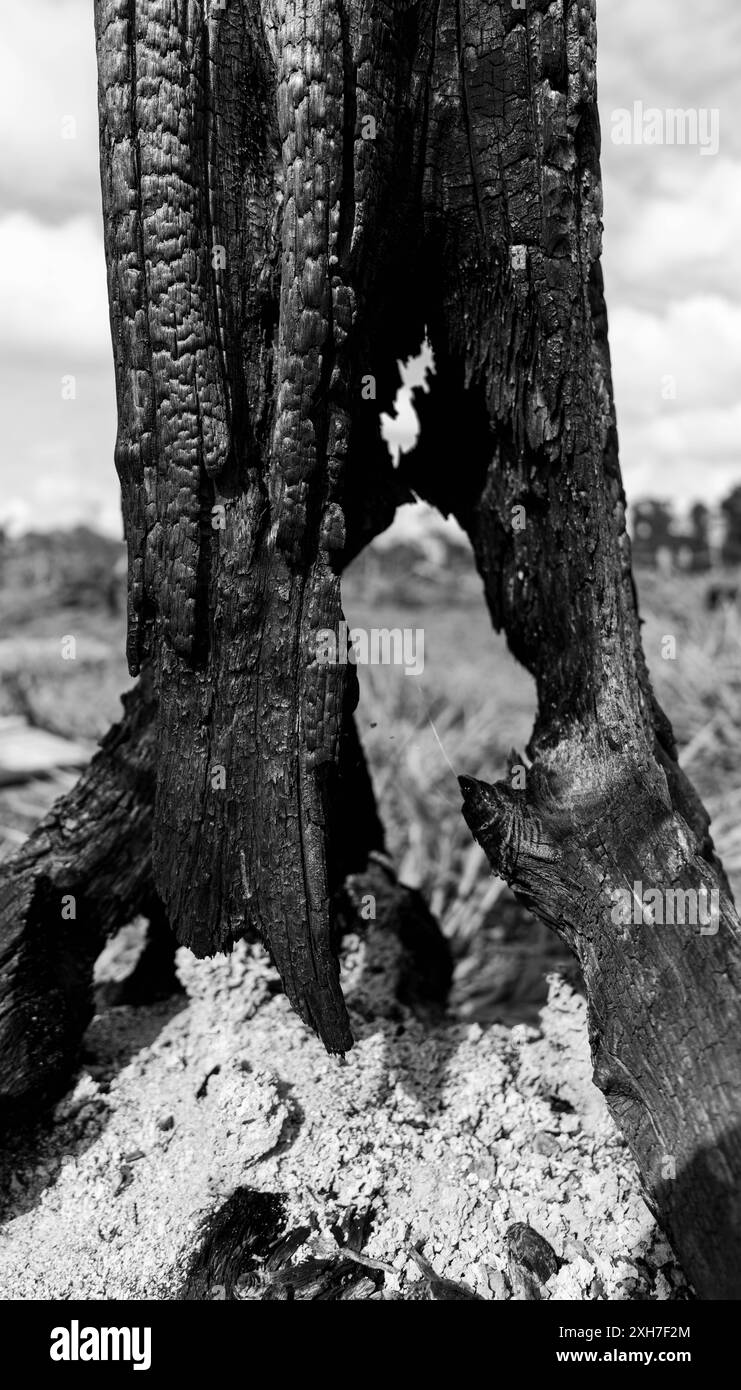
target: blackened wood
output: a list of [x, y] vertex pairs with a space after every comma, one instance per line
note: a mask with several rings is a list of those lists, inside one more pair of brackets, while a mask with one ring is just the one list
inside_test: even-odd
[[[124, 718], [107, 735], [98, 754], [71, 793], [58, 801], [18, 852], [0, 865], [0, 1109], [41, 1102], [63, 1087], [78, 1057], [81, 1039], [93, 1012], [93, 964], [107, 937], [141, 913], [149, 919], [145, 948], [132, 976], [120, 985], [104, 989], [105, 1002], [136, 1004], [167, 996], [179, 988], [174, 969], [174, 939], [153, 882], [151, 849], [157, 748], [156, 703], [149, 670], [124, 698]], [[452, 974], [446, 941], [419, 894], [400, 885], [384, 857], [384, 836], [353, 714], [353, 686], [350, 682], [345, 707], [329, 863], [337, 935], [363, 926], [364, 895], [372, 894], [374, 919], [399, 935], [406, 962], [399, 985], [404, 1003], [443, 1004]]]
[[[352, 1043], [331, 942], [328, 825], [337, 782], [346, 668], [316, 662], [316, 633], [342, 621], [339, 572], [348, 544], [345, 501], [358, 535], [377, 527], [358, 500], [363, 488], [344, 479], [351, 437], [362, 474], [391, 475], [375, 412], [360, 395], [363, 370], [392, 381], [395, 357], [418, 346], [422, 309], [402, 306], [398, 291], [415, 245], [404, 233], [413, 128], [406, 122], [413, 22], [390, 3], [367, 7], [282, 0], [274, 5], [235, 0], [206, 19], [202, 5], [96, 0], [102, 178], [119, 422], [116, 459], [123, 490], [129, 551], [129, 658], [134, 671], [146, 652], [154, 659], [159, 694], [158, 775], [153, 857], [156, 885], [180, 941], [207, 955], [254, 928], [269, 947], [292, 1003], [332, 1050], [342, 1052]], [[383, 488], [367, 489], [379, 520], [394, 514]], [[367, 117], [375, 120], [384, 138], [365, 141], [360, 134]]]
[[[530, 4], [525, 12], [504, 4], [481, 6], [442, 7], [432, 92], [451, 96], [433, 103], [426, 216], [430, 274], [442, 291], [430, 316], [430, 334], [439, 370], [436, 392], [421, 402], [422, 444], [403, 472], [409, 485], [457, 514], [471, 537], [492, 618], [537, 683], [538, 719], [525, 759], [495, 786], [462, 777], [465, 817], [493, 864], [532, 910], [557, 930], [579, 957], [586, 983], [594, 1075], [637, 1160], [649, 1198], [701, 1296], [737, 1298], [741, 1290], [741, 929], [728, 885], [711, 843], [707, 813], [677, 763], [670, 723], [655, 701], [642, 651], [619, 466], [600, 256], [602, 211], [596, 98], [594, 5], [580, 1], [563, 5]], [[718, 892], [718, 931], [703, 934], [700, 922], [671, 926], [615, 921], [615, 890], [632, 890], [636, 881], [651, 889]], [[461, 409], [455, 471], [434, 450], [435, 440], [454, 442], [454, 427], [440, 419], [452, 402]]]
[[92, 1011], [92, 965], [107, 935], [152, 906], [151, 848], [155, 741], [151, 676], [146, 672], [137, 687], [124, 698], [124, 718], [110, 730], [85, 773], [69, 794], [58, 802], [16, 854], [0, 865], [0, 1103], [37, 1099], [50, 1095], [67, 1078]]

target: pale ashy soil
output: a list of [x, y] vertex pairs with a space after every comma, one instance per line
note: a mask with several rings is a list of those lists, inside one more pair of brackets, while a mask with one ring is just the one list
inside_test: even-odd
[[364, 1253], [395, 1266], [384, 1287], [400, 1291], [419, 1274], [406, 1253], [407, 1241], [419, 1242], [437, 1273], [463, 1282], [488, 1299], [506, 1297], [504, 1234], [513, 1222], [527, 1221], [549, 1240], [564, 1263], [547, 1288], [553, 1299], [663, 1299], [686, 1296], [680, 1271], [640, 1196], [636, 1170], [591, 1080], [583, 1000], [555, 976], [539, 1027], [422, 1022], [392, 1000], [396, 945], [374, 937], [345, 943], [343, 977], [358, 1042], [344, 1063], [328, 1057], [275, 990], [276, 977], [258, 948], [238, 947], [232, 956], [200, 963], [181, 950], [178, 969], [188, 994], [154, 1007], [111, 1009], [93, 1021], [87, 1039], [86, 1064], [47, 1128], [16, 1142], [10, 1153], [9, 1206], [0, 1236], [0, 1296], [7, 1298], [173, 1298], [204, 1219], [240, 1184], [287, 1194], [291, 1220], [313, 1220], [319, 1235], [348, 1205], [373, 1208], [372, 1231]]

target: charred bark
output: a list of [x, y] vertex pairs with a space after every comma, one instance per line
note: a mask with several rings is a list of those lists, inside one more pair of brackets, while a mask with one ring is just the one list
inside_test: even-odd
[[[129, 659], [133, 670], [151, 654], [159, 695], [157, 781], [153, 858], [156, 885], [181, 942], [206, 955], [254, 929], [269, 947], [292, 1003], [333, 1052], [346, 1050], [351, 1037], [331, 942], [329, 821], [337, 784], [346, 667], [316, 660], [317, 632], [337, 629], [342, 616], [339, 572], [347, 544], [344, 474], [349, 447], [367, 430], [368, 410], [357, 387], [370, 333], [388, 361], [414, 343], [416, 326], [397, 314], [392, 291], [404, 269], [383, 223], [409, 199], [403, 181], [410, 135], [402, 117], [412, 54], [389, 4], [361, 21], [341, 4], [238, 1], [206, 17], [201, 5], [97, 0], [104, 213], [119, 414], [116, 460], [122, 485], [130, 556]], [[378, 431], [358, 449], [360, 469], [371, 469], [384, 450]], [[387, 132], [381, 149], [355, 135], [367, 115]]]
[[[536, 681], [539, 711], [526, 759], [514, 757], [509, 779], [493, 786], [462, 776], [464, 815], [492, 863], [532, 911], [556, 929], [579, 958], [586, 984], [595, 1079], [635, 1154], [650, 1200], [701, 1296], [730, 1298], [741, 1295], [741, 1046], [741, 928], [725, 876], [713, 849], [708, 817], [678, 763], [670, 724], [653, 697], [642, 649], [620, 475], [601, 268], [601, 194], [594, 66], [594, 4], [530, 5], [526, 14], [491, 5], [488, 34], [465, 6], [470, 22], [439, 27], [433, 90], [457, 93], [431, 125], [426, 247], [431, 278], [443, 287], [429, 326], [440, 374], [429, 404], [421, 403], [422, 445], [403, 473], [410, 486], [457, 514], [471, 538], [492, 619]], [[664, 925], [623, 911], [639, 882], [662, 902], [718, 893], [717, 921]], [[460, 408], [457, 470], [431, 467], [424, 439], [440, 440], [451, 400]]]
[[146, 672], [137, 688], [124, 698], [124, 718], [106, 736], [98, 753], [70, 794], [57, 803], [14, 857], [0, 866], [0, 1103], [35, 1100], [51, 1095], [67, 1076], [93, 1009], [92, 967], [106, 937], [141, 912], [153, 910], [151, 852], [155, 733], [151, 676]]
[[[57, 802], [17, 854], [0, 866], [0, 1118], [51, 1099], [64, 1085], [77, 1060], [83, 1035], [93, 1013], [93, 965], [107, 938], [140, 913], [150, 919], [144, 949], [130, 978], [104, 990], [106, 1004], [145, 1004], [179, 989], [174, 967], [174, 938], [153, 881], [152, 848], [157, 745], [156, 702], [150, 670], [124, 699], [124, 719], [105, 737], [98, 755], [69, 795]], [[331, 947], [336, 954], [343, 934], [363, 928], [368, 894], [373, 901], [373, 921], [398, 938], [402, 953], [398, 995], [402, 1003], [425, 1009], [443, 1006], [453, 974], [449, 947], [419, 894], [399, 883], [386, 855], [384, 833], [353, 715], [357, 684], [351, 678], [346, 689], [336, 794], [331, 807], [328, 865], [334, 935]]]

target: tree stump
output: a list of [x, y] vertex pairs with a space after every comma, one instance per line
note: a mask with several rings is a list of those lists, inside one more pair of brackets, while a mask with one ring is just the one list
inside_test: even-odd
[[[620, 477], [600, 259], [601, 213], [594, 1], [404, 0], [368, 6], [353, 0], [230, 0], [225, 6], [96, 0], [103, 196], [119, 423], [116, 451], [129, 553], [128, 655], [132, 671], [151, 667], [157, 712], [144, 731], [133, 704], [74, 794], [0, 875], [3, 933], [0, 1028], [21, 1088], [56, 1071], [87, 1004], [79, 940], [57, 926], [59, 893], [68, 888], [104, 920], [116, 918], [112, 897], [156, 891], [179, 940], [206, 955], [253, 931], [267, 944], [293, 1006], [333, 1052], [352, 1044], [334, 950], [338, 885], [378, 835], [367, 774], [357, 794], [342, 765], [352, 744], [352, 668], [317, 659], [318, 634], [340, 631], [342, 566], [415, 494], [456, 516], [470, 535], [492, 619], [536, 680], [540, 709], [527, 757], [496, 787], [463, 778], [464, 814], [494, 866], [579, 955], [587, 984], [595, 1075], [639, 1163], [649, 1196], [702, 1297], [737, 1297], [741, 1291], [739, 991], [740, 925], [697, 798], [678, 766], [670, 727], [652, 694], [641, 646]], [[394, 362], [417, 349], [427, 329], [437, 365], [417, 448], [394, 470], [379, 429], [396, 389]], [[718, 893], [718, 931], [711, 935], [614, 920], [614, 898], [640, 880], [658, 890]], [[142, 813], [139, 787], [155, 777], [154, 810]]]

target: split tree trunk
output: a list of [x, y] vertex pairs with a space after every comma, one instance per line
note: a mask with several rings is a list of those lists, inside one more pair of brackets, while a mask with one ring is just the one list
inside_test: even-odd
[[[116, 459], [122, 486], [130, 557], [129, 656], [132, 672], [151, 654], [159, 697], [157, 783], [153, 854], [156, 885], [180, 940], [202, 955], [221, 949], [252, 929], [268, 944], [291, 1002], [332, 1051], [344, 1052], [352, 1041], [331, 940], [331, 807], [336, 794], [347, 668], [316, 661], [317, 634], [342, 620], [339, 573], [348, 548], [345, 465], [351, 441], [372, 417], [358, 390], [361, 362], [411, 349], [416, 340], [396, 314], [394, 287], [403, 273], [397, 236], [386, 241], [384, 227], [403, 197], [405, 93], [415, 49], [401, 41], [391, 5], [364, 22], [363, 36], [344, 5], [237, 1], [224, 8], [159, 0], [97, 0], [104, 211], [119, 413]], [[377, 428], [354, 464], [370, 473], [385, 453]], [[387, 135], [382, 143], [355, 141], [355, 128], [370, 113]]]
[[[152, 857], [157, 710], [150, 669], [124, 698], [124, 718], [108, 733], [87, 771], [69, 794], [56, 803], [17, 854], [0, 866], [0, 1119], [13, 1123], [18, 1112], [56, 1097], [78, 1059], [82, 1039], [93, 1012], [93, 965], [107, 938], [140, 913], [150, 919], [143, 955], [122, 993], [122, 1003], [148, 1002], [173, 980], [174, 941], [154, 884]], [[427, 1011], [444, 1005], [453, 972], [449, 947], [420, 895], [398, 882], [388, 857], [369, 773], [352, 714], [353, 686], [351, 681], [344, 711], [336, 789], [330, 825], [332, 848], [330, 888], [336, 952], [342, 935], [363, 927], [365, 895], [372, 894], [377, 924], [397, 937], [400, 947], [400, 999]]]
[[[333, 915], [344, 815], [332, 814], [341, 780], [342, 722], [353, 702], [342, 668], [316, 662], [316, 632], [341, 622], [340, 569], [414, 491], [459, 517], [471, 536], [493, 620], [538, 682], [539, 711], [524, 788], [462, 780], [465, 815], [498, 871], [576, 950], [586, 974], [595, 1075], [640, 1165], [649, 1196], [702, 1296], [731, 1297], [741, 1293], [739, 993], [740, 926], [697, 799], [677, 765], [670, 727], [653, 699], [641, 650], [619, 472], [600, 265], [600, 186], [593, 2], [532, 0], [525, 8], [498, 0], [262, 0], [230, 0], [207, 16], [197, 0], [96, 0], [104, 209], [119, 413], [117, 450], [130, 554], [129, 656], [133, 671], [151, 659], [158, 693], [154, 879], [180, 940], [207, 954], [254, 930], [269, 946], [295, 1008], [337, 1052], [351, 1043], [333, 948]], [[378, 411], [391, 405], [395, 360], [418, 347], [427, 325], [438, 365], [416, 453], [394, 474], [380, 436]], [[651, 887], [719, 888], [719, 933], [614, 925], [609, 893], [639, 880]]]

